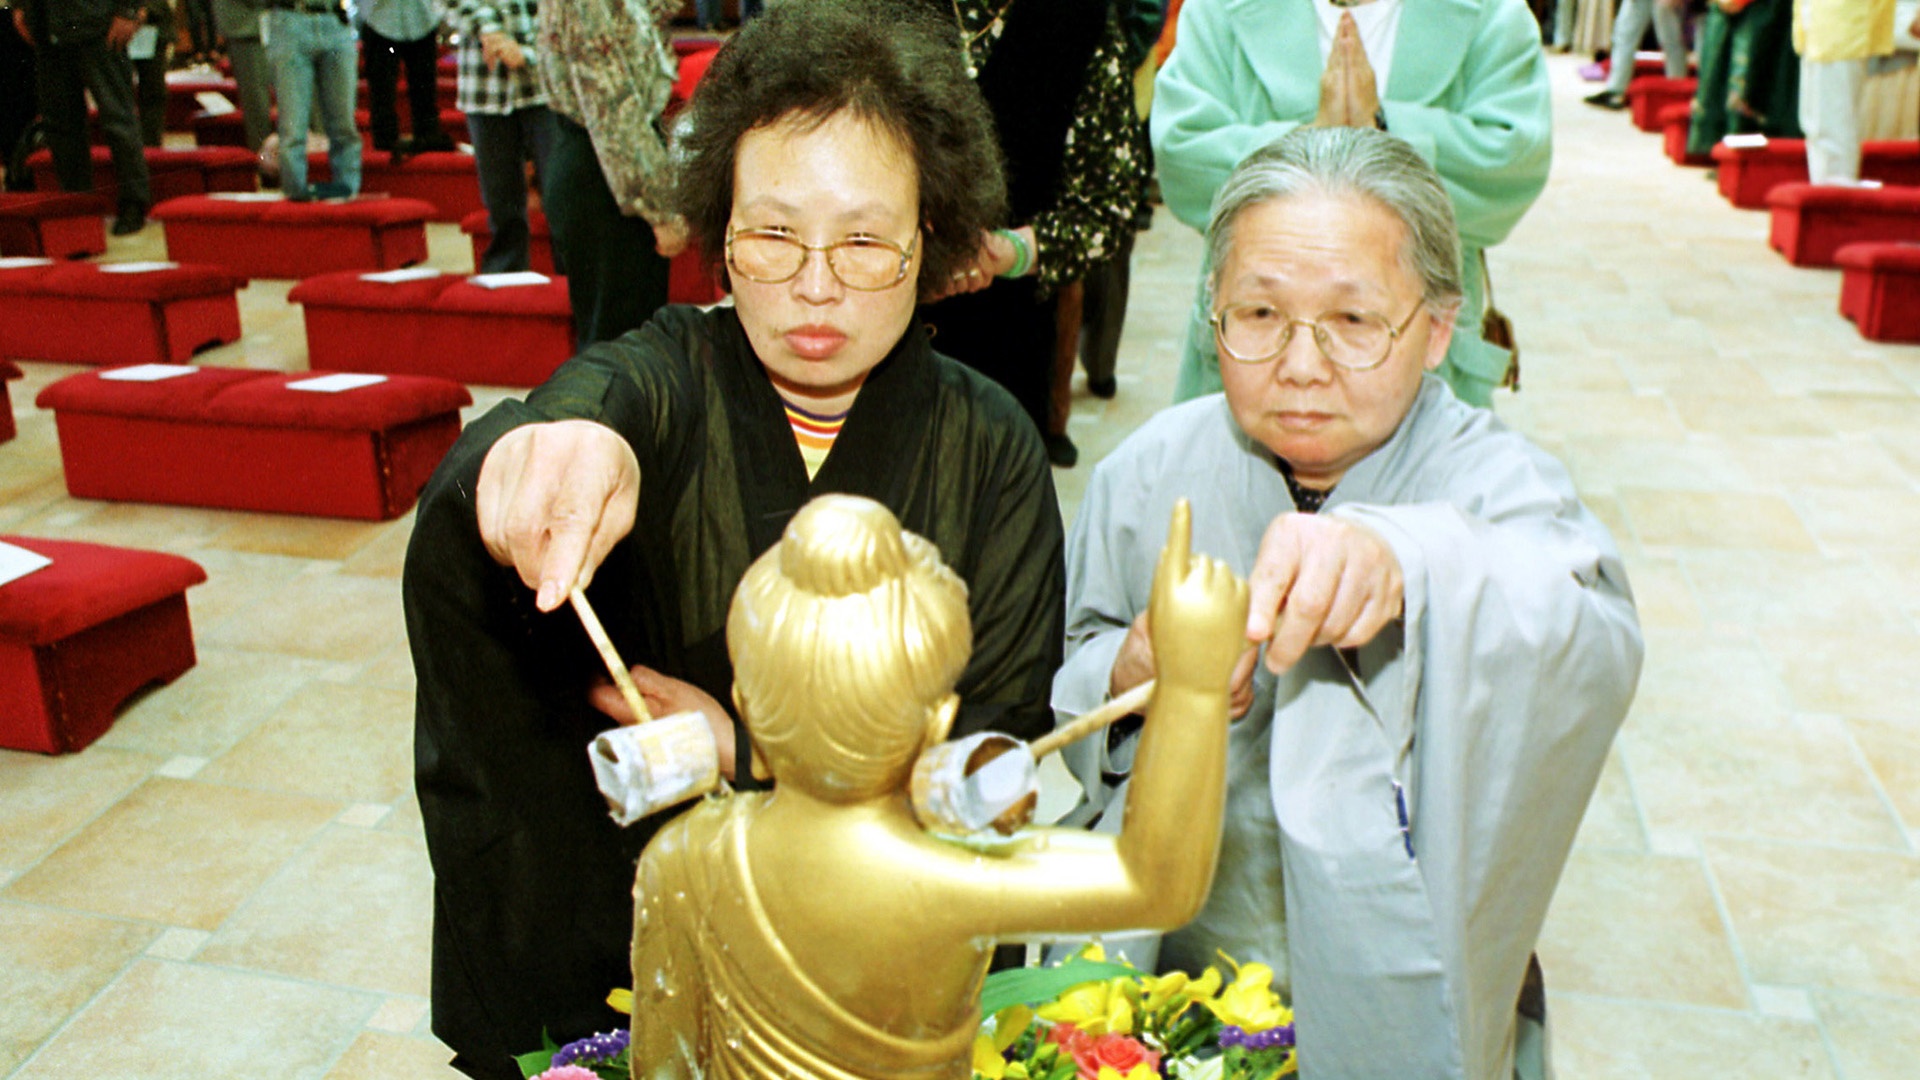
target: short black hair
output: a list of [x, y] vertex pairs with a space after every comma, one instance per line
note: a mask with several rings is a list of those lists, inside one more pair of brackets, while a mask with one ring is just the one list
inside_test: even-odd
[[989, 108], [966, 70], [956, 23], [923, 4], [899, 0], [787, 0], [747, 24], [721, 50], [699, 84], [688, 111], [690, 126], [681, 140], [674, 200], [709, 266], [723, 273], [725, 231], [732, 212], [737, 145], [746, 132], [791, 118], [819, 123], [846, 110], [899, 138], [918, 169], [919, 211], [923, 227], [921, 285], [945, 280], [975, 259], [982, 232], [1005, 223], [1007, 198], [1002, 157]]

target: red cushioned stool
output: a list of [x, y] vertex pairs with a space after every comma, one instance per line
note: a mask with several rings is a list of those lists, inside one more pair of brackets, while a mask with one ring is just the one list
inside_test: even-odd
[[188, 126], [192, 133], [195, 146], [204, 148], [214, 146], [246, 148], [244, 116], [238, 111], [219, 113], [201, 111], [190, 115]]
[[[151, 203], [211, 191], [252, 191], [256, 185], [256, 156], [242, 147], [222, 146], [187, 148], [143, 148], [148, 168]], [[112, 201], [118, 198], [117, 178], [107, 146], [93, 146], [91, 152], [94, 193]], [[52, 192], [61, 189], [48, 151], [41, 149], [27, 158], [38, 190]]]
[[476, 158], [469, 153], [432, 151], [408, 156], [395, 165], [393, 154], [383, 151], [368, 150], [363, 153], [361, 190], [426, 201], [435, 208], [431, 221], [459, 222], [476, 211], [485, 214], [477, 174]]
[[64, 259], [105, 253], [107, 241], [102, 219], [113, 210], [107, 201], [94, 195], [51, 192], [0, 192], [0, 256], [36, 256]]
[[1855, 323], [1864, 339], [1883, 342], [1920, 343], [1920, 244], [1893, 242], [1867, 242], [1843, 246], [1834, 258], [1842, 270], [1841, 314]]
[[1664, 152], [1671, 161], [1682, 166], [1705, 166], [1714, 163], [1709, 154], [1689, 154], [1688, 149], [1692, 112], [1690, 103], [1672, 104], [1661, 110], [1658, 119], [1663, 135]]
[[[455, 108], [443, 108], [439, 112], [440, 125], [443, 133], [456, 142], [472, 142], [467, 124], [465, 113]], [[358, 108], [355, 113], [356, 128], [364, 136], [370, 149], [370, 111]], [[402, 130], [410, 130], [411, 119], [404, 107], [400, 111]]]
[[21, 370], [10, 361], [0, 360], [0, 442], [11, 441], [17, 434], [7, 382], [23, 377]]
[[111, 726], [116, 708], [135, 692], [149, 684], [170, 682], [194, 666], [196, 659], [184, 590], [208, 579], [200, 565], [179, 556], [86, 543], [7, 536], [1, 540], [52, 559], [52, 563], [0, 586], [0, 747], [60, 754], [84, 749]]
[[430, 204], [414, 199], [372, 198], [341, 202], [254, 201], [199, 195], [172, 200], [154, 207], [151, 216], [165, 222], [168, 258], [226, 266], [237, 275], [250, 278], [299, 278], [349, 269], [393, 269], [420, 261], [427, 257], [425, 223], [434, 210]]
[[203, 109], [197, 95], [208, 92], [221, 94], [231, 102], [237, 102], [239, 88], [237, 81], [226, 76], [204, 72], [176, 71], [167, 73], [165, 81], [167, 93], [164, 124], [165, 131], [190, 131], [192, 117]]
[[309, 277], [289, 293], [288, 301], [303, 304], [311, 367], [335, 370], [433, 375], [468, 383], [528, 387], [538, 385], [577, 350], [565, 278], [552, 278], [543, 284], [488, 288], [451, 275], [396, 282], [367, 281], [357, 272]]
[[1808, 177], [1804, 141], [1799, 139], [1768, 139], [1764, 144], [1752, 146], [1729, 146], [1724, 142], [1711, 148], [1710, 155], [1717, 171], [1716, 183], [1719, 191], [1732, 205], [1745, 209], [1758, 209], [1767, 206], [1767, 193], [1780, 184], [1807, 183]]
[[683, 104], [690, 101], [697, 86], [718, 53], [720, 44], [716, 42], [693, 42], [691, 47], [681, 47], [676, 41], [677, 71], [675, 80], [669, 96], [671, 111], [671, 103]]
[[179, 361], [210, 347], [238, 340], [241, 334], [236, 291], [243, 283], [218, 266], [174, 265], [143, 272], [115, 272], [115, 265], [80, 262], [52, 265], [40, 273], [0, 272], [0, 295], [8, 314], [0, 323], [0, 356], [69, 363], [112, 364]]
[[[1719, 190], [1733, 205], [1749, 209], [1766, 208], [1768, 194], [1778, 185], [1809, 182], [1803, 139], [1769, 139], [1764, 145], [1734, 148], [1723, 143], [1712, 149], [1712, 157], [1719, 170], [1717, 179]], [[1920, 141], [1876, 140], [1861, 144], [1860, 178], [1894, 186], [1920, 186]]]
[[1866, 241], [1920, 241], [1920, 188], [1865, 188], [1804, 184], [1789, 184], [1776, 187], [1767, 197], [1771, 215], [1769, 243], [1795, 266], [1832, 267], [1840, 247]]
[[[708, 272], [696, 252], [690, 248], [671, 260], [669, 271], [668, 299], [670, 303], [707, 305], [719, 302], [726, 295], [716, 277]], [[530, 236], [529, 255], [530, 269], [549, 275], [555, 273], [553, 258], [550, 224], [542, 211], [530, 208], [528, 215]], [[478, 270], [491, 239], [490, 224], [483, 209], [461, 219], [461, 230], [470, 236], [474, 268]]]
[[181, 376], [148, 382], [117, 381], [94, 372], [69, 376], [42, 390], [36, 404], [54, 411], [68, 492], [78, 497], [375, 520], [393, 519], [406, 511], [460, 431], [459, 409], [472, 400], [465, 388], [446, 379], [401, 376], [337, 393], [310, 392], [289, 387], [323, 374], [198, 367]]
[[1877, 180], [1888, 186], [1920, 187], [1920, 140], [1871, 140], [1862, 143], [1861, 175], [1863, 179]]
[[1630, 104], [1632, 121], [1639, 130], [1650, 132], [1662, 131], [1660, 115], [1665, 109], [1675, 104], [1691, 104], [1697, 87], [1697, 78], [1672, 79], [1661, 75], [1643, 75], [1632, 79], [1625, 93]]

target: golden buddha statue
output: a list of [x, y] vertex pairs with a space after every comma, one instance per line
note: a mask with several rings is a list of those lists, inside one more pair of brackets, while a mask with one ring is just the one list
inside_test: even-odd
[[951, 691], [971, 652], [965, 588], [925, 539], [903, 531], [886, 507], [858, 497], [829, 495], [811, 501], [793, 519], [780, 542], [754, 563], [735, 594], [728, 624], [737, 706], [777, 785], [774, 791], [710, 797], [658, 832], [641, 859], [636, 885], [632, 1062], [635, 1078], [966, 1079], [979, 1015], [977, 1001], [992, 947], [999, 942], [1139, 928], [1173, 928], [1194, 916], [1210, 890], [1223, 809], [1229, 673], [1243, 649], [1248, 587], [1212, 558], [1189, 558], [1189, 509], [1180, 504], [1155, 578], [1150, 617], [1159, 677], [1142, 732], [1121, 834], [1035, 827], [984, 850], [938, 839], [916, 823], [908, 795], [908, 777], [921, 750], [944, 739], [959, 703]]

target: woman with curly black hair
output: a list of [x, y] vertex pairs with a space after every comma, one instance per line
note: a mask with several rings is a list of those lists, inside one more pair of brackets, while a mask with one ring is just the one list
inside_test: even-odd
[[588, 348], [522, 401], [507, 401], [470, 425], [422, 496], [402, 587], [417, 678], [417, 787], [436, 877], [433, 1027], [473, 1077], [517, 1077], [510, 1053], [539, 1047], [543, 1027], [562, 1041], [614, 1026], [606, 991], [626, 983], [634, 861], [661, 819], [620, 831], [607, 817], [584, 747], [625, 710], [594, 684], [597, 654], [564, 606], [570, 588], [585, 587], [656, 715], [695, 710], [707, 715], [723, 766], [739, 785], [753, 786], [743, 732], [732, 711], [724, 624], [733, 587], [807, 499], [829, 491], [869, 496], [930, 541], [966, 583], [973, 652], [959, 683], [959, 732], [992, 727], [1031, 737], [1051, 727], [1047, 690], [1062, 646], [1063, 529], [1037, 431], [1002, 388], [939, 353], [914, 316], [919, 299], [972, 260], [981, 234], [1004, 214], [1004, 184], [992, 124], [945, 22], [866, 1], [813, 0], [776, 6], [730, 41], [699, 86], [676, 201], [700, 249], [730, 278], [732, 308], [666, 307], [638, 331]]

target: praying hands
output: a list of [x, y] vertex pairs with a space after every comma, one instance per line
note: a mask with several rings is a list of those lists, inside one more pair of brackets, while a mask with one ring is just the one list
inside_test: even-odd
[[1380, 107], [1375, 75], [1364, 49], [1357, 26], [1351, 13], [1343, 13], [1320, 82], [1320, 102], [1314, 126], [1378, 127], [1376, 120]]

